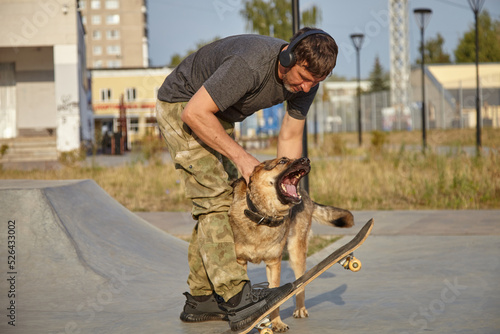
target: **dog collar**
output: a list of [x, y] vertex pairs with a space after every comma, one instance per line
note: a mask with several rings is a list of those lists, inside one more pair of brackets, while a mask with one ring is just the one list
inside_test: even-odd
[[262, 215], [257, 211], [259, 211], [255, 206], [247, 194], [246, 198], [247, 204], [248, 209], [245, 209], [244, 212], [245, 216], [251, 220], [259, 225], [265, 225], [271, 227], [275, 227], [279, 226], [284, 223], [286, 216], [279, 218], [271, 217]]

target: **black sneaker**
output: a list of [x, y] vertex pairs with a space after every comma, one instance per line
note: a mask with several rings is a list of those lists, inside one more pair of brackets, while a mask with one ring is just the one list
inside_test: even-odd
[[193, 296], [187, 292], [184, 293], [187, 299], [183, 311], [180, 316], [180, 319], [185, 322], [194, 322], [215, 321], [219, 320], [228, 321], [227, 312], [222, 309], [217, 305], [219, 300], [223, 301], [223, 299], [214, 294], [206, 296]]
[[230, 324], [231, 330], [236, 331], [245, 328], [282, 299], [294, 288], [291, 282], [277, 288], [267, 288], [268, 283], [259, 284], [251, 286], [250, 282], [246, 282], [241, 292], [226, 302], [219, 305], [227, 311]]

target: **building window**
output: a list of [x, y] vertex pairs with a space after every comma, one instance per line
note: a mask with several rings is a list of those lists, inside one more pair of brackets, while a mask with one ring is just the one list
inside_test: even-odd
[[139, 129], [139, 120], [136, 118], [131, 118], [130, 121], [130, 127], [129, 129], [131, 133], [138, 133]]
[[127, 88], [125, 92], [126, 100], [129, 101], [135, 101], [137, 97], [136, 94], [136, 89], [134, 88]]
[[121, 66], [121, 60], [108, 60], [107, 63], [107, 67], [110, 68], [120, 68]]
[[102, 60], [94, 60], [93, 63], [93, 68], [102, 68], [103, 64]]
[[101, 97], [101, 101], [106, 102], [111, 100], [112, 93], [111, 95], [111, 89], [107, 88], [109, 89], [101, 89], [100, 94]]
[[118, 45], [111, 45], [107, 46], [107, 54], [110, 55], [120, 55], [121, 53], [121, 47]]
[[115, 40], [120, 38], [120, 31], [118, 30], [108, 30], [106, 33], [107, 39], [110, 40]]
[[114, 14], [112, 15], [108, 15], [106, 18], [106, 23], [111, 25], [112, 24], [119, 24], [120, 22], [120, 16], [118, 14]]
[[85, 25], [87, 24], [87, 17], [84, 15], [82, 15], [82, 24]]
[[94, 9], [100, 9], [101, 7], [101, 1], [99, 0], [91, 0], [91, 8]]
[[99, 15], [92, 15], [91, 17], [91, 21], [93, 25], [100, 25], [101, 23], [101, 16]]
[[102, 47], [100, 46], [93, 46], [93, 55], [102, 55]]
[[78, 8], [82, 10], [86, 9], [86, 0], [78, 0]]
[[106, 0], [105, 3], [105, 8], [108, 9], [118, 9], [119, 7], [119, 1], [117, 0]]
[[94, 40], [101, 40], [102, 36], [101, 31], [97, 30], [95, 30], [92, 32], [92, 36]]

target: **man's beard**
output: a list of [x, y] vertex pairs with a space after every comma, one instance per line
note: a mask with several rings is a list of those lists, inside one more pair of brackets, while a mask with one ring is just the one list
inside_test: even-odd
[[297, 92], [293, 90], [292, 86], [288, 83], [287, 76], [288, 72], [284, 74], [282, 80], [284, 86], [287, 91], [291, 93], [297, 93]]

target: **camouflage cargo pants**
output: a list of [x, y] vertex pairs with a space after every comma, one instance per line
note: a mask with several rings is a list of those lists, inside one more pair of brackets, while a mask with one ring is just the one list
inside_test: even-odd
[[[158, 124], [168, 147], [176, 168], [179, 172], [184, 183], [186, 196], [191, 199], [193, 204], [192, 215], [198, 221], [193, 231], [188, 253], [188, 260], [190, 271], [188, 282], [192, 295], [208, 295], [214, 291], [226, 300], [237, 294], [242, 288], [245, 281], [249, 280], [245, 268], [237, 263], [236, 258], [233, 233], [229, 223], [228, 211], [232, 201], [232, 188], [230, 184], [238, 175], [237, 169], [231, 161], [199, 140], [187, 125], [180, 118], [181, 113], [187, 103], [169, 103], [158, 100], [156, 107]], [[228, 134], [232, 134], [234, 128], [233, 124], [221, 121], [221, 123]]]

